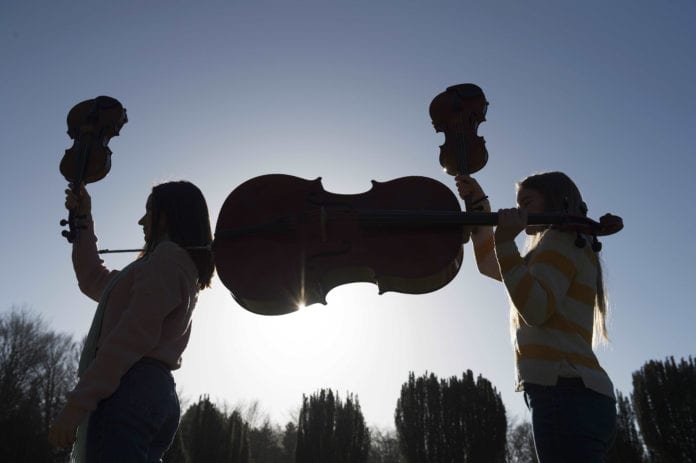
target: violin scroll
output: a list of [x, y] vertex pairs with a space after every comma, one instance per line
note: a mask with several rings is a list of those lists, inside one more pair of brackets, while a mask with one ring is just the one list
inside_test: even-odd
[[479, 124], [486, 120], [487, 108], [489, 104], [481, 88], [474, 84], [466, 83], [452, 86], [436, 96], [430, 104], [429, 111], [432, 122], [436, 132], [445, 132], [445, 143], [440, 146], [440, 163], [449, 175], [470, 174], [477, 172], [487, 164], [488, 154], [483, 137], [478, 136], [477, 131]]

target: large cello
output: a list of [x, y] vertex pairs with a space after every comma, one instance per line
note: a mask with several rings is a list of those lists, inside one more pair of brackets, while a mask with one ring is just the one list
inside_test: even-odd
[[380, 293], [391, 291], [414, 294], [431, 292], [444, 286], [456, 275], [462, 260], [463, 225], [453, 220], [460, 212], [459, 202], [450, 189], [435, 180], [425, 177], [405, 177], [382, 183], [373, 181], [370, 191], [353, 195], [334, 194], [323, 189], [321, 179], [311, 180], [279, 174], [257, 177], [240, 185], [226, 198], [218, 218], [213, 246], [218, 276], [241, 306], [253, 312], [266, 315], [278, 315], [295, 311], [299, 307], [316, 303], [326, 304], [326, 294], [334, 287], [351, 282], [369, 282], [377, 284]]
[[[221, 209], [216, 226], [213, 248], [219, 277], [238, 303], [247, 310], [264, 315], [282, 315], [315, 303], [326, 304], [326, 295], [334, 287], [351, 282], [369, 282], [377, 285], [380, 294], [389, 291], [418, 294], [434, 291], [449, 283], [457, 274], [463, 258], [463, 243], [468, 240], [468, 225], [497, 225], [497, 213], [462, 212], [457, 198], [448, 187], [431, 178], [418, 176], [404, 177], [382, 183], [373, 181], [371, 189], [365, 193], [350, 195], [330, 193], [322, 188], [321, 179], [311, 180], [277, 174], [257, 177], [242, 183], [228, 196]], [[488, 159], [485, 140], [477, 134], [478, 125], [484, 121], [488, 104], [482, 90], [474, 84], [459, 84], [434, 97], [429, 108], [435, 131], [445, 133], [445, 142], [440, 148], [440, 163], [450, 175], [474, 173], [484, 167]], [[585, 217], [546, 214], [529, 216], [529, 224], [555, 224], [593, 235], [611, 234], [622, 228], [621, 218], [605, 215], [598, 223]]]

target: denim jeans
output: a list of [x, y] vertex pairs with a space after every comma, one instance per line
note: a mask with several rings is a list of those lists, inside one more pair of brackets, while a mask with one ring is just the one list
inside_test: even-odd
[[180, 415], [180, 407], [172, 374], [160, 361], [144, 358], [133, 365], [122, 378], [119, 386], [115, 393], [100, 402], [96, 410], [90, 415], [87, 436], [86, 459], [88, 463], [125, 462], [160, 462], [163, 455], [172, 442], [178, 426]]
[[534, 438], [537, 455], [540, 463], [580, 462], [585, 463], [604, 462], [616, 436], [616, 403], [612, 398], [585, 388], [580, 379], [560, 378], [557, 386], [543, 386], [532, 384], [525, 384], [524, 389], [525, 400], [531, 412]]

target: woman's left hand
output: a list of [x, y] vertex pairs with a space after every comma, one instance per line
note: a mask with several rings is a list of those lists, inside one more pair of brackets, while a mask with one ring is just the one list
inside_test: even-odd
[[68, 448], [74, 443], [78, 426], [80, 422], [66, 413], [66, 409], [63, 409], [57, 416], [53, 422], [49, 431], [48, 438], [50, 443], [55, 447], [63, 449], [64, 448]]
[[494, 233], [496, 242], [509, 241], [513, 240], [520, 232], [526, 228], [528, 218], [526, 209], [510, 208], [512, 209], [502, 209], [498, 211], [498, 225], [496, 228]]

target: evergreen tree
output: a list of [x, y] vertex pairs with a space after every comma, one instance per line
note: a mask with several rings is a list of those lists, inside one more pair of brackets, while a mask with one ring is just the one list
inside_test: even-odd
[[460, 463], [486, 461], [493, 462], [504, 461], [505, 455], [507, 422], [501, 397], [488, 380], [480, 376], [475, 380], [472, 372], [468, 370], [461, 378], [452, 377], [447, 380], [440, 380], [432, 373], [416, 378], [413, 372], [409, 373], [409, 380], [402, 387], [395, 414], [395, 421], [402, 453], [407, 462], [412, 463], [427, 462], [432, 463]]
[[297, 442], [297, 426], [292, 422], [288, 422], [286, 425], [282, 440], [283, 454], [282, 458], [281, 463], [295, 463], [295, 458]]
[[249, 431], [248, 426], [237, 411], [233, 411], [225, 420], [225, 434], [223, 442], [223, 452], [225, 456], [224, 462], [237, 463], [250, 463]]
[[251, 459], [252, 463], [292, 463], [293, 460], [287, 460], [282, 440], [283, 435], [278, 426], [273, 426], [267, 417], [262, 425], [249, 431], [249, 442]]
[[181, 420], [181, 430], [184, 446], [190, 462], [223, 463], [249, 463], [248, 428], [236, 411], [227, 417], [211, 402], [207, 396], [202, 396], [199, 401], [188, 409]]
[[367, 463], [370, 444], [370, 435], [364, 420], [357, 397], [349, 393], [345, 403], [331, 390], [323, 390], [309, 397], [304, 396], [297, 429], [296, 458], [296, 463]]
[[618, 391], [616, 391], [618, 411], [617, 416], [617, 432], [614, 444], [608, 456], [608, 461], [617, 463], [626, 462], [632, 462], [639, 463], [645, 461], [643, 446], [636, 427], [635, 415], [629, 399], [625, 397]]
[[648, 449], [650, 461], [669, 462], [696, 462], [696, 378], [696, 364], [690, 356], [688, 360], [682, 359], [678, 365], [671, 356], [665, 362], [649, 361], [638, 371], [633, 373], [633, 383], [634, 389], [632, 397], [633, 405], [642, 436]]

